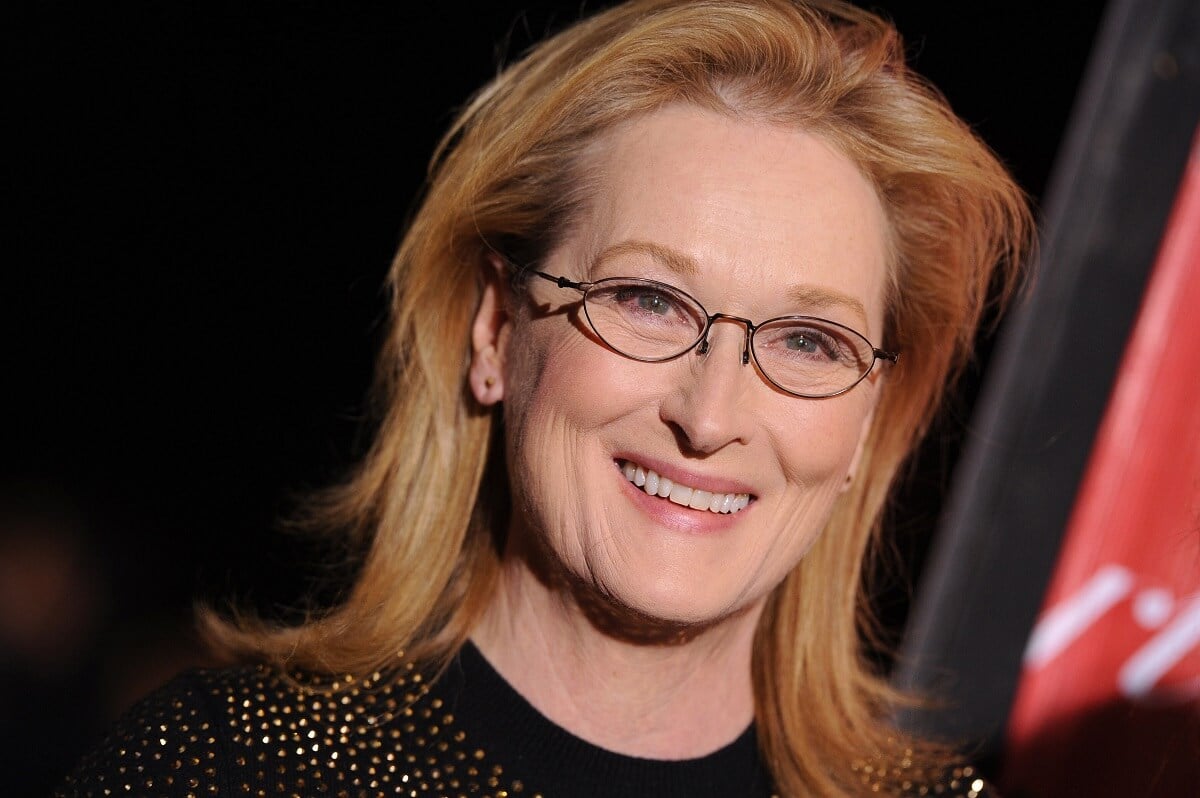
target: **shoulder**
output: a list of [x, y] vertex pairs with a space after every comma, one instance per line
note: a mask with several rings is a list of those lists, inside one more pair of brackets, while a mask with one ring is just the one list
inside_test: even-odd
[[[363, 789], [395, 788], [394, 781], [420, 777], [429, 762], [435, 771], [452, 771], [467, 755], [446, 745], [436, 715], [442, 701], [431, 695], [426, 682], [409, 666], [365, 678], [289, 675], [262, 666], [186, 672], [135, 705], [117, 721], [105, 740], [83, 760], [55, 795], [60, 798], [119, 795], [185, 797], [253, 795], [359, 794]], [[476, 776], [476, 767], [463, 768]], [[426, 754], [418, 762], [416, 751]]]
[[55, 796], [101, 796], [113, 794], [162, 795], [222, 795], [229, 757], [229, 737], [222, 717], [238, 697], [264, 685], [269, 673], [261, 668], [237, 668], [222, 670], [196, 670], [182, 674], [135, 704], [118, 719], [102, 742], [83, 758]]
[[[353, 758], [365, 733], [367, 709], [375, 703], [375, 694], [365, 695], [357, 681], [294, 677], [260, 666], [186, 672], [137, 703], [119, 718], [105, 739], [78, 764], [56, 795], [62, 798], [127, 794], [197, 798], [207, 796], [306, 791], [306, 772], [321, 778], [325, 764]], [[339, 772], [331, 787], [346, 776]]]

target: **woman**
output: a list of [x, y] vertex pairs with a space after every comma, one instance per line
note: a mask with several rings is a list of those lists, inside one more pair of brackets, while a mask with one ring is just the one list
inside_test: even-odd
[[979, 794], [984, 785], [934, 747], [908, 739], [886, 722], [897, 700], [860, 655], [866, 605], [860, 574], [896, 473], [928, 425], [946, 385], [966, 357], [991, 286], [1007, 295], [1032, 234], [1024, 198], [992, 154], [904, 64], [898, 35], [882, 20], [836, 0], [634, 1], [575, 24], [506, 70], [463, 111], [435, 156], [427, 194], [391, 270], [392, 322], [378, 371], [385, 410], [373, 448], [354, 477], [318, 503], [318, 524], [366, 550], [357, 580], [340, 605], [296, 628], [206, 620], [215, 640], [264, 662], [260, 668], [189, 673], [142, 703], [64, 789], [65, 794], [249, 794], [734, 795]]

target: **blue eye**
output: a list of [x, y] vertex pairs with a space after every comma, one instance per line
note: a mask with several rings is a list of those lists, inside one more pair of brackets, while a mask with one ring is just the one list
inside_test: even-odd
[[679, 301], [665, 291], [642, 285], [634, 286], [625, 285], [618, 288], [614, 293], [613, 299], [618, 306], [624, 308], [626, 312], [633, 312], [662, 318], [679, 314], [682, 309]]
[[660, 294], [646, 292], [639, 295], [636, 299], [637, 304], [642, 309], [658, 315], [664, 315], [670, 312], [671, 306], [668, 300]]
[[784, 345], [788, 350], [811, 356], [835, 360], [841, 360], [841, 348], [836, 340], [821, 330], [807, 326], [798, 328], [794, 327], [788, 330], [783, 338]]
[[801, 331], [792, 334], [787, 337], [785, 343], [786, 347], [791, 350], [813, 353], [818, 351], [818, 345], [809, 331]]

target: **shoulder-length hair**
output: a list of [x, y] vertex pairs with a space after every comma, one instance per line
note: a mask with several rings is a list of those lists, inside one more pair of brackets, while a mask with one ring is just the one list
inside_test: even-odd
[[[390, 326], [377, 369], [381, 419], [370, 451], [349, 481], [317, 497], [309, 521], [365, 550], [357, 579], [338, 605], [298, 626], [276, 627], [244, 620], [230, 625], [205, 616], [214, 639], [284, 665], [338, 672], [386, 670], [399, 657], [437, 665], [457, 652], [492, 595], [510, 505], [496, 410], [479, 407], [466, 386], [470, 324], [480, 295], [483, 265], [495, 251], [531, 264], [550, 250], [589, 200], [588, 147], [617, 124], [673, 103], [688, 103], [734, 117], [773, 121], [820, 135], [851, 159], [875, 187], [886, 214], [890, 271], [883, 346], [906, 353], [885, 381], [859, 469], [819, 540], [771, 596], [757, 631], [753, 664], [758, 732], [762, 753], [782, 794], [848, 794], [865, 790], [864, 771], [885, 782], [925, 750], [890, 727], [886, 719], [897, 698], [862, 657], [870, 613], [862, 573], [896, 474], [928, 426], [947, 385], [967, 359], [989, 297], [1009, 295], [1034, 236], [1026, 199], [1000, 163], [930, 86], [906, 67], [898, 32], [878, 17], [839, 0], [634, 0], [583, 20], [535, 47], [478, 93], [446, 133], [431, 162], [427, 191], [391, 266]], [[893, 759], [896, 768], [853, 768], [852, 762]]]

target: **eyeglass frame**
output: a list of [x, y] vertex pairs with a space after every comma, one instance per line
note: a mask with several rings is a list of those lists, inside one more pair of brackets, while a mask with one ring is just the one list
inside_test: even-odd
[[[899, 361], [900, 352], [883, 350], [875, 346], [865, 335], [846, 325], [821, 317], [805, 315], [788, 315], [771, 318], [756, 324], [747, 318], [724, 313], [709, 313], [700, 301], [680, 288], [660, 281], [644, 278], [613, 276], [594, 281], [574, 281], [564, 276], [557, 276], [533, 268], [521, 267], [505, 257], [508, 263], [515, 268], [514, 280], [526, 275], [534, 275], [553, 283], [560, 288], [578, 290], [581, 294], [581, 300], [588, 325], [606, 346], [619, 355], [638, 362], [666, 362], [680, 357], [695, 349], [699, 355], [707, 354], [710, 347], [707, 336], [716, 320], [727, 320], [742, 323], [746, 328], [742, 356], [742, 365], [748, 365], [752, 357], [759, 374], [775, 387], [787, 394], [798, 398], [817, 399], [831, 398], [847, 393], [864, 380], [874, 369], [875, 364], [879, 359], [894, 365]], [[705, 323], [696, 339], [677, 353], [661, 357], [642, 357], [629, 354], [610, 343], [596, 327], [588, 312], [587, 293], [598, 285], [616, 281], [635, 281], [663, 288], [680, 295], [695, 303], [705, 317]], [[865, 342], [873, 355], [870, 364], [856, 380], [848, 386], [837, 391], [823, 394], [805, 394], [786, 388], [771, 377], [758, 360], [753, 341], [757, 330], [776, 321], [809, 320], [833, 326], [853, 334]]]

